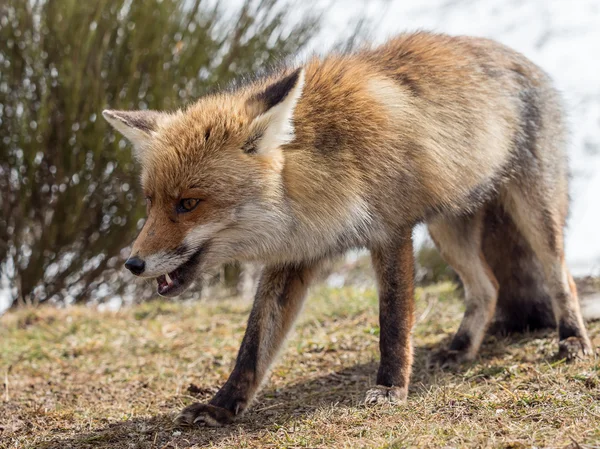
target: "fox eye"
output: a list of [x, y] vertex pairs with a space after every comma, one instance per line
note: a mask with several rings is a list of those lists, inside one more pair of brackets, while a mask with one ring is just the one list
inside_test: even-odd
[[190, 212], [195, 209], [200, 202], [201, 201], [200, 199], [190, 198], [185, 198], [180, 200], [177, 206], [177, 213], [185, 213]]

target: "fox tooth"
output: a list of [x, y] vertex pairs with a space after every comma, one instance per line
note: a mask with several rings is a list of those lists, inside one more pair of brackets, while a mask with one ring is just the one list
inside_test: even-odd
[[172, 284], [173, 282], [168, 273], [166, 273], [165, 275], [166, 281], [167, 279], [168, 284]]

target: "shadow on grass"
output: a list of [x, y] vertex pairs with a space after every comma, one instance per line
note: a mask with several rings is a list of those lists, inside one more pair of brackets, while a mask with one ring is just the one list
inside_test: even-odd
[[[248, 438], [259, 438], [269, 432], [276, 432], [278, 428], [298, 419], [308, 418], [320, 408], [333, 406], [342, 407], [361, 406], [364, 393], [374, 382], [378, 363], [373, 361], [307, 380], [288, 385], [280, 389], [266, 388], [250, 410], [233, 425], [222, 428], [179, 428], [173, 424], [172, 420], [179, 410], [175, 407], [171, 413], [144, 418], [135, 418], [71, 437], [60, 437], [43, 444], [40, 448], [109, 448], [113, 449], [150, 448], [202, 447], [210, 444], [227, 443], [227, 439], [243, 433]], [[547, 337], [548, 333], [537, 332], [533, 334], [517, 334], [504, 337], [488, 337], [478, 360], [461, 368], [458, 373], [429, 372], [425, 367], [428, 354], [449, 342], [449, 337], [434, 347], [416, 347], [414, 368], [409, 396], [426, 394], [432, 385], [441, 386], [448, 382], [456, 382], [460, 378], [460, 372], [476, 364], [482, 364], [506, 354], [510, 345], [524, 343], [532, 338]], [[202, 402], [209, 400], [207, 396], [197, 399]]]
[[[44, 444], [40, 448], [109, 448], [113, 449], [148, 448], [168, 448], [196, 446], [202, 447], [211, 443], [216, 444], [242, 432], [247, 438], [255, 438], [267, 432], [272, 431], [294, 419], [308, 417], [319, 408], [333, 405], [344, 406], [356, 406], [360, 401], [365, 391], [373, 382], [377, 368], [377, 362], [358, 365], [319, 377], [289, 385], [280, 389], [266, 388], [248, 412], [231, 426], [220, 428], [179, 428], [173, 424], [172, 420], [179, 410], [175, 408], [172, 413], [145, 418], [135, 418], [71, 437], [55, 439]], [[204, 403], [209, 397], [200, 397], [199, 401]]]

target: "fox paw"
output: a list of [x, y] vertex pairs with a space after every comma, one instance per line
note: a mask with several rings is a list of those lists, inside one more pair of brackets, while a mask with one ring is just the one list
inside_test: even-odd
[[219, 407], [207, 404], [195, 403], [183, 409], [181, 413], [174, 420], [175, 424], [182, 426], [192, 426], [197, 425], [213, 427], [220, 427], [231, 423], [234, 421], [235, 415], [229, 410]]
[[387, 387], [379, 385], [368, 390], [365, 397], [364, 403], [368, 406], [382, 404], [390, 404], [394, 405], [405, 401], [407, 397], [407, 389], [399, 387]]
[[578, 359], [582, 359], [590, 356], [593, 352], [590, 342], [586, 339], [581, 337], [572, 336], [563, 340], [559, 341], [559, 349], [556, 358], [559, 359], [566, 359], [566, 361], [572, 361]]
[[427, 363], [428, 369], [432, 370], [437, 368], [444, 369], [449, 369], [451, 370], [456, 368], [463, 362], [467, 360], [466, 354], [462, 351], [453, 350], [447, 349], [441, 349], [430, 355]]

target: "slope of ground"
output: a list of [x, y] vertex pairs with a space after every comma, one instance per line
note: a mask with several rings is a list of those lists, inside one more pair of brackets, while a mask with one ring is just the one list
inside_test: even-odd
[[[402, 405], [365, 408], [361, 403], [363, 394], [374, 381], [378, 356], [377, 304], [375, 290], [352, 287], [314, 289], [293, 335], [252, 410], [233, 426], [220, 429], [178, 429], [171, 420], [183, 406], [198, 400], [207, 400], [227, 378], [241, 340], [250, 304], [243, 301], [201, 302], [152, 302], [115, 312], [102, 312], [89, 308], [23, 310], [5, 315], [0, 321], [0, 374], [4, 382], [0, 402], [0, 448], [182, 448], [186, 447], [307, 448], [493, 447], [498, 448], [547, 447], [600, 447], [600, 368], [595, 360], [566, 364], [551, 358], [556, 346], [555, 334], [527, 334], [506, 338], [488, 337], [479, 359], [454, 373], [426, 371], [424, 361], [431, 350], [446, 342], [458, 323], [463, 309], [452, 284], [442, 284], [417, 291], [418, 319], [414, 334], [416, 358], [408, 403]], [[600, 322], [588, 325], [595, 345], [600, 347]]]

